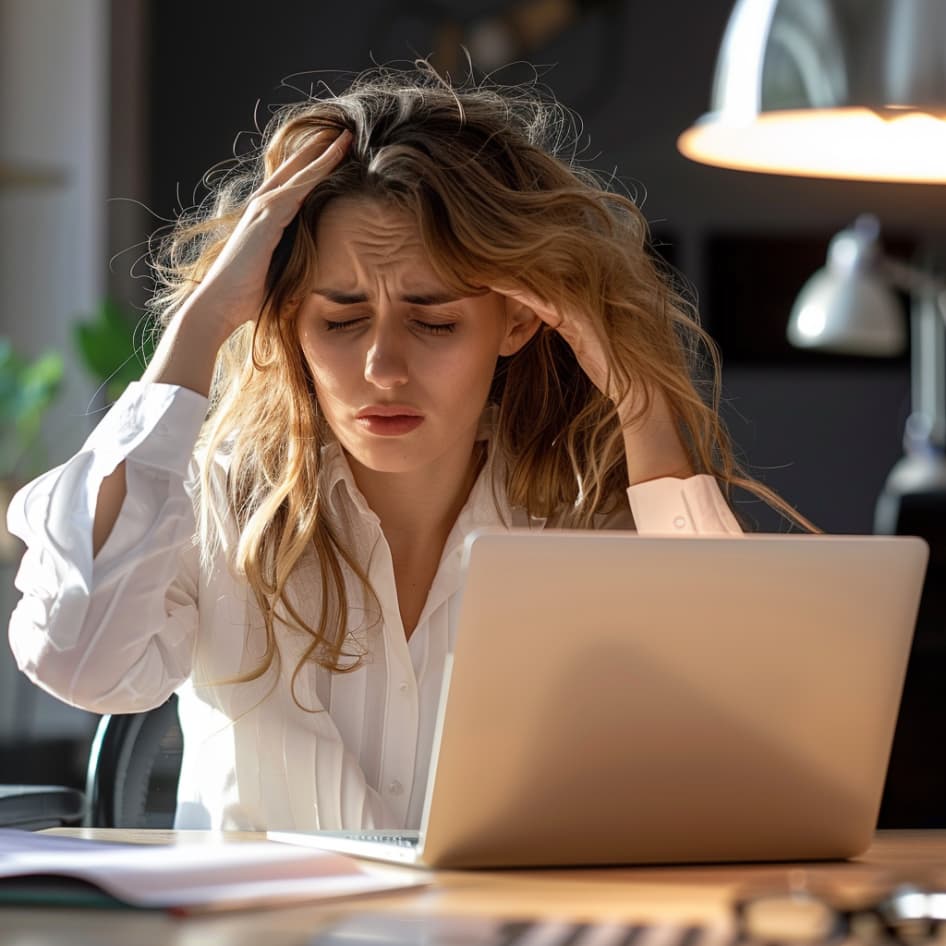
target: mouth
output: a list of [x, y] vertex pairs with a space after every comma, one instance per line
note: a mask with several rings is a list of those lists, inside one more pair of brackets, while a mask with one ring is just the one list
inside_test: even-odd
[[411, 407], [403, 405], [379, 405], [366, 406], [357, 412], [356, 417], [359, 420], [370, 418], [393, 418], [397, 417], [414, 418], [423, 418], [423, 413]]
[[405, 435], [418, 428], [424, 421], [424, 415], [416, 409], [401, 405], [374, 405], [361, 409], [356, 415], [356, 423], [363, 429], [371, 434], [384, 437], [393, 437]]

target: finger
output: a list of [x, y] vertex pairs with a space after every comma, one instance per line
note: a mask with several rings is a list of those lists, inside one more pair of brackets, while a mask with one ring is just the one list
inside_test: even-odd
[[318, 182], [328, 176], [329, 172], [337, 166], [344, 157], [352, 140], [352, 134], [346, 129], [319, 155], [313, 160], [296, 171], [283, 186], [287, 191], [300, 187], [310, 190]]
[[532, 293], [519, 288], [510, 288], [495, 286], [488, 287], [493, 291], [499, 294], [515, 300], [531, 307], [550, 309], [551, 306]]
[[351, 140], [351, 132], [344, 128], [340, 134], [333, 128], [326, 128], [319, 131], [296, 152], [281, 163], [269, 178], [255, 191], [260, 195], [283, 186], [290, 182], [297, 174], [326, 157], [340, 159]]
[[496, 292], [524, 306], [532, 311], [545, 323], [556, 329], [560, 327], [564, 320], [560, 312], [553, 306], [545, 302], [533, 294], [524, 290], [514, 289], [505, 289], [493, 288]]

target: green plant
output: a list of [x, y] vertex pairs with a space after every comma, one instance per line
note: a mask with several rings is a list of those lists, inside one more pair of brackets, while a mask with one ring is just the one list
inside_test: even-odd
[[[59, 352], [48, 352], [33, 360], [26, 359], [15, 352], [9, 339], [0, 336], [0, 480], [12, 480], [30, 476], [45, 465], [38, 436], [44, 416], [61, 391], [64, 372], [64, 360]], [[135, 322], [113, 303], [105, 301], [88, 318], [75, 324], [73, 336], [78, 354], [88, 372], [103, 388], [108, 402], [114, 402], [130, 382], [139, 378], [147, 361], [153, 353], [154, 343], [150, 334], [143, 332], [137, 343]]]
[[76, 323], [73, 328], [73, 335], [77, 350], [86, 369], [99, 384], [104, 386], [106, 400], [111, 403], [117, 400], [128, 384], [140, 377], [154, 350], [154, 341], [150, 333], [141, 330], [140, 337], [136, 342], [137, 327], [133, 319], [114, 303], [105, 300], [86, 320]]
[[13, 480], [20, 476], [28, 476], [43, 463], [39, 443], [39, 432], [43, 417], [60, 392], [64, 368], [62, 356], [57, 352], [48, 352], [33, 360], [24, 359], [14, 351], [8, 338], [0, 337], [0, 479]]

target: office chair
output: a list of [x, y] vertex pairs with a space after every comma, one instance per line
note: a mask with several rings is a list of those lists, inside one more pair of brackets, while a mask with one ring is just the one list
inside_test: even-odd
[[183, 738], [177, 715], [177, 695], [172, 695], [164, 704], [147, 712], [104, 716], [100, 721], [91, 747], [85, 792], [87, 803], [86, 826], [165, 828], [173, 827], [176, 798], [183, 748]]

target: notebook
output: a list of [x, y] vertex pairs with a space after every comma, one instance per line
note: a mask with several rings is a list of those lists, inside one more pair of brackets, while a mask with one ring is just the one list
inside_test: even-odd
[[924, 540], [908, 537], [776, 535], [732, 537], [649, 537], [620, 532], [515, 531], [474, 533], [464, 548], [465, 579], [455, 644], [444, 686], [420, 832], [269, 832], [274, 839], [433, 868], [463, 868], [837, 859], [858, 855], [869, 845], [875, 828], [928, 554]]

